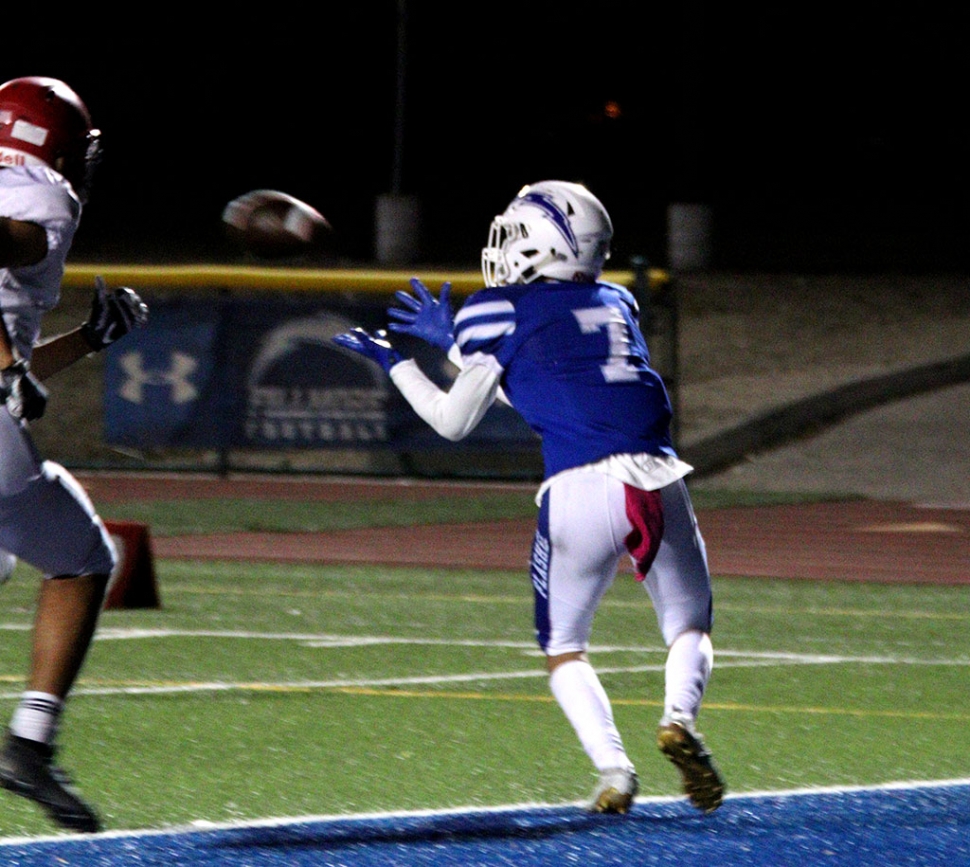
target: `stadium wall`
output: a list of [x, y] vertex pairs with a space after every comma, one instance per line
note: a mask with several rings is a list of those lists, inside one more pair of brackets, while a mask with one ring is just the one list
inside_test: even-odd
[[[63, 284], [63, 302], [50, 321], [51, 333], [68, 328], [84, 318], [96, 274], [112, 285], [129, 285], [141, 293], [155, 314], [146, 329], [64, 373], [52, 385], [58, 410], [35, 425], [35, 435], [44, 455], [76, 469], [309, 472], [474, 477], [538, 478], [542, 471], [536, 443], [517, 416], [484, 422], [477, 436], [457, 445], [441, 440], [419, 423], [394, 427], [405, 434], [383, 442], [380, 437], [301, 441], [292, 437], [246, 439], [229, 433], [239, 419], [239, 408], [225, 407], [226, 396], [254, 359], [232, 346], [246, 346], [267, 322], [306, 321], [309, 315], [331, 319], [338, 324], [380, 325], [395, 290], [406, 288], [413, 273], [393, 270], [315, 269], [288, 267], [197, 265], [122, 265], [95, 264], [69, 265]], [[656, 364], [676, 401], [676, 295], [668, 275], [634, 259], [629, 270], [607, 272], [603, 278], [628, 286], [637, 295]], [[187, 386], [186, 370], [201, 363], [192, 355], [192, 338], [209, 318], [207, 370], [210, 394], [215, 400], [187, 425], [173, 416], [179, 405], [170, 400], [174, 378], [167, 373], [174, 361], [153, 368], [147, 356], [160, 348], [181, 359], [182, 371], [175, 379]], [[421, 271], [421, 278], [432, 290], [449, 280], [457, 301], [482, 285], [478, 271]], [[138, 407], [119, 397], [119, 389], [132, 387], [132, 374], [142, 402]], [[130, 435], [139, 412], [143, 414], [140, 434]]]

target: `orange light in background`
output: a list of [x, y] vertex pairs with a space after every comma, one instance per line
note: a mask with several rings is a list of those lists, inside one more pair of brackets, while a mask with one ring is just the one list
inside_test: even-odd
[[620, 104], [612, 99], [606, 102], [603, 110], [606, 117], [612, 119], [616, 119], [622, 116], [622, 110]]

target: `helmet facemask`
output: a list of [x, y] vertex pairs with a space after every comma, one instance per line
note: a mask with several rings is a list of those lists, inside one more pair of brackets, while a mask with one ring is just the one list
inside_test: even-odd
[[93, 183], [95, 173], [103, 158], [103, 144], [100, 130], [92, 129], [88, 134], [82, 164], [80, 169], [64, 175], [70, 180], [82, 202], [87, 203]]
[[488, 245], [482, 251], [483, 275], [487, 286], [507, 285], [511, 283], [529, 283], [541, 276], [542, 268], [558, 258], [554, 247], [543, 247], [542, 232], [531, 232], [530, 223], [498, 216], [491, 223]]

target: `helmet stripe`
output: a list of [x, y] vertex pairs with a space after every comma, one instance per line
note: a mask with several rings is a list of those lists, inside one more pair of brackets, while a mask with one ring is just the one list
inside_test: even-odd
[[521, 197], [520, 201], [534, 205], [544, 212], [563, 237], [574, 256], [579, 256], [579, 245], [566, 214], [558, 207], [550, 196], [540, 192], [531, 191], [526, 193]]

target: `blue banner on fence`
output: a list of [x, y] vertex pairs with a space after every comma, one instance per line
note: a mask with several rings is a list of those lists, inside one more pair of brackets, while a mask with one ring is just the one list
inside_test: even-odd
[[[153, 301], [149, 326], [132, 334], [108, 349], [105, 368], [105, 438], [108, 443], [135, 447], [238, 448], [389, 448], [399, 451], [434, 449], [449, 446], [419, 419], [378, 365], [331, 342], [336, 334], [358, 325], [371, 329], [385, 326], [385, 302], [356, 302], [351, 306], [323, 296], [310, 299], [281, 295], [250, 298], [222, 295], [210, 300], [183, 298]], [[506, 448], [535, 447], [536, 437], [514, 411], [497, 403], [460, 447]], [[439, 385], [446, 388], [455, 371], [440, 352], [419, 341], [396, 340]]]

